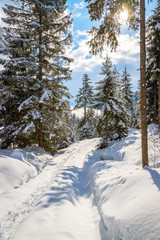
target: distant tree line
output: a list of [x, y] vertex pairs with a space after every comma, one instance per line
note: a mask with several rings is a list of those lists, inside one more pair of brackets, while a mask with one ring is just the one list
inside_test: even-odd
[[[108, 140], [120, 139], [126, 136], [130, 127], [134, 127], [141, 128], [140, 104], [142, 99], [139, 91], [132, 93], [131, 78], [126, 67], [121, 75], [112, 63], [108, 56], [103, 61], [101, 73], [102, 79], [97, 83], [95, 88], [91, 87], [91, 82], [86, 72], [82, 79], [82, 85], [76, 97], [76, 104], [75, 109], [84, 108], [84, 115], [82, 119], [78, 119], [71, 115], [71, 110], [69, 104], [70, 95], [64, 83], [67, 80], [71, 79], [71, 73], [69, 65], [72, 60], [66, 56], [66, 49], [70, 46], [72, 39], [70, 30], [72, 22], [70, 14], [67, 13], [66, 0], [47, 0], [43, 1], [39, 0], [19, 0], [18, 3], [14, 0], [14, 5], [6, 5], [3, 9], [6, 15], [3, 19], [6, 25], [3, 29], [3, 38], [1, 39], [0, 52], [3, 56], [0, 61], [4, 68], [0, 71], [0, 126], [1, 124], [0, 137], [1, 140], [0, 147], [3, 148], [33, 146], [34, 145], [42, 147], [48, 151], [54, 152], [58, 149], [66, 146], [72, 142], [86, 138], [99, 137], [103, 137], [102, 147], [108, 146]], [[128, 8], [130, 18], [128, 20], [130, 27], [134, 29], [138, 27], [137, 11], [139, 4], [137, 0], [123, 1], [94, 0], [96, 1], [85, 0], [89, 3], [88, 10], [92, 20], [104, 18], [98, 29], [94, 27], [90, 31], [92, 38], [89, 44], [93, 54], [102, 52], [105, 44], [110, 45], [111, 49], [115, 49], [118, 43], [117, 36], [120, 32], [120, 23], [117, 16], [124, 6]], [[160, 27], [160, 0], [158, 0], [158, 4], [153, 13], [148, 19], [146, 25], [147, 34], [146, 39], [147, 49], [147, 67], [146, 71], [147, 103], [147, 124], [154, 123], [159, 124], [160, 131]], [[100, 110], [101, 114], [97, 115], [95, 109]], [[104, 14], [105, 9], [108, 9], [107, 15]]]
[[[126, 66], [121, 76], [118, 72], [115, 66], [113, 66], [111, 61], [108, 55], [105, 60], [102, 64], [102, 71], [100, 74], [104, 77], [100, 81], [95, 84], [97, 85], [94, 89], [91, 85], [90, 79], [87, 74], [84, 74], [82, 81], [82, 88], [80, 88], [78, 93], [76, 97], [76, 104], [75, 109], [84, 108], [84, 115], [79, 122], [78, 127], [78, 134], [80, 139], [96, 137], [103, 137], [102, 147], [108, 147], [108, 140], [115, 140], [120, 139], [126, 136], [130, 127], [137, 127], [139, 123], [138, 122], [138, 118], [136, 110], [137, 108], [136, 104], [136, 100], [132, 91], [131, 79], [130, 75], [127, 71]], [[99, 110], [99, 115], [98, 113], [94, 110]]]

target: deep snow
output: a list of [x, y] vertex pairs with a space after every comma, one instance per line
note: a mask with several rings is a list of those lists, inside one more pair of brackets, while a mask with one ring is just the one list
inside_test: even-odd
[[150, 168], [141, 169], [141, 140], [140, 131], [136, 130], [131, 130], [130, 134], [124, 140], [110, 142], [109, 147], [103, 150], [96, 148], [101, 139], [96, 139], [86, 140], [73, 144], [66, 149], [60, 151], [58, 155], [54, 156], [49, 155], [39, 148], [19, 150], [0, 150], [0, 240], [8, 240], [6, 239], [19, 240], [83, 240], [160, 240], [160, 170], [158, 166], [160, 159], [159, 139], [155, 132], [155, 126], [152, 126], [149, 133], [149, 144]]

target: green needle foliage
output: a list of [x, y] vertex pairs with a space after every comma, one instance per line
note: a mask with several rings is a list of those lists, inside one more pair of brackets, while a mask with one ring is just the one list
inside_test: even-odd
[[128, 13], [128, 17], [127, 21], [129, 25], [129, 28], [136, 29], [134, 30], [138, 29], [138, 13], [139, 1], [137, 0], [84, 0], [89, 3], [88, 4], [88, 11], [90, 15], [91, 20], [101, 20], [99, 27], [92, 27], [92, 28], [89, 32], [92, 37], [92, 38], [88, 43], [90, 47], [91, 50], [90, 50], [92, 54], [102, 53], [103, 50], [106, 45], [110, 46], [111, 50], [115, 50], [118, 45], [118, 36], [120, 33], [120, 29], [122, 24], [120, 20], [120, 13], [125, 9], [127, 9]]

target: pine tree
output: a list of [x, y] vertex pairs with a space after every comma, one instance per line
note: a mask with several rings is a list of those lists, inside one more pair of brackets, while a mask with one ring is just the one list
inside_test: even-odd
[[[71, 60], [65, 56], [65, 51], [71, 42], [71, 36], [69, 31], [71, 24], [70, 15], [66, 14], [66, 1], [54, 1], [46, 0], [44, 3], [39, 0], [24, 0], [26, 1], [21, 0], [17, 8], [10, 5], [6, 5], [5, 12], [8, 16], [4, 21], [11, 26], [5, 29], [6, 33], [6, 48], [2, 49], [3, 53], [9, 54], [10, 58], [10, 61], [1, 60], [6, 70], [1, 72], [1, 78], [3, 82], [5, 81], [6, 90], [16, 90], [12, 87], [16, 77], [17, 86], [16, 95], [9, 92], [9, 96], [13, 96], [16, 103], [13, 103], [11, 115], [17, 117], [18, 119], [11, 119], [11, 124], [7, 122], [4, 125], [4, 130], [8, 131], [8, 126], [14, 125], [9, 135], [18, 143], [19, 136], [24, 138], [27, 145], [35, 143], [42, 147], [46, 146], [49, 138], [56, 134], [61, 125], [60, 120], [63, 116], [67, 108], [66, 102], [63, 97], [69, 97], [68, 91], [62, 82], [70, 78], [69, 64]], [[6, 103], [3, 104], [3, 109], [7, 112], [9, 107], [8, 100], [8, 96], [6, 93]], [[20, 53], [24, 56], [19, 55], [20, 50], [17, 41], [19, 40], [22, 45], [23, 51]], [[15, 62], [18, 69], [21, 65], [26, 65], [20, 70], [15, 68]], [[7, 80], [10, 73], [10, 85], [5, 79]], [[6, 113], [3, 117], [7, 120]], [[21, 73], [18, 80], [17, 77], [19, 73]], [[21, 75], [26, 75], [25, 79]], [[7, 142], [9, 137], [5, 137]], [[25, 93], [23, 93], [23, 89], [25, 89]], [[48, 119], [50, 119], [49, 125], [48, 123]], [[18, 81], [21, 83], [18, 85]]]
[[80, 121], [78, 117], [77, 118], [75, 114], [71, 114], [71, 117], [69, 121], [69, 126], [71, 130], [71, 141], [73, 142], [78, 141], [79, 137], [78, 139], [78, 129], [79, 121]]
[[128, 1], [124, 0], [118, 1], [120, 0], [109, 1], [111, 0], [94, 0], [96, 1], [89, 0], [85, 0], [85, 2], [88, 2], [88, 11], [90, 15], [91, 20], [101, 20], [101, 22], [98, 28], [94, 26], [91, 30], [89, 35], [93, 36], [89, 42], [90, 49], [92, 54], [100, 53], [104, 50], [104, 46], [109, 45], [113, 51], [114, 50], [116, 49], [118, 45], [118, 40], [117, 38], [120, 33], [121, 24], [120, 19], [120, 13], [125, 9], [129, 10], [128, 11], [128, 17], [127, 21], [129, 24], [129, 28], [131, 28], [137, 30], [138, 28], [138, 20], [137, 15], [139, 3], [138, 0], [130, 0]]
[[[101, 75], [104, 75], [104, 79], [98, 82], [97, 84], [95, 96], [95, 107], [101, 109], [101, 117], [104, 124], [105, 133], [104, 136], [104, 140], [102, 144], [102, 147], [107, 147], [108, 145], [108, 140], [111, 139], [119, 139], [125, 136], [126, 136], [127, 132], [128, 132], [127, 125], [127, 120], [128, 116], [125, 112], [124, 107], [123, 100], [119, 98], [117, 98], [116, 85], [115, 73], [112, 69], [112, 63], [108, 56], [107, 56], [103, 65]], [[100, 126], [101, 125], [102, 121], [99, 121]]]
[[120, 33], [120, 27], [121, 27], [119, 15], [122, 10], [125, 8], [129, 11], [127, 22], [129, 23], [129, 28], [138, 29], [138, 25], [140, 21], [140, 59], [141, 81], [141, 121], [142, 121], [141, 125], [142, 129], [141, 128], [142, 136], [141, 134], [142, 140], [142, 166], [148, 165], [148, 148], [147, 125], [147, 117], [146, 94], [146, 58], [145, 35], [145, 0], [140, 0], [140, 20], [139, 22], [138, 12], [139, 0], [128, 0], [130, 1], [123, 0], [119, 1], [119, 0], [112, 1], [106, 0], [94, 0], [96, 1], [88, 0], [85, 1], [89, 3], [88, 8], [91, 20], [98, 20], [103, 19], [101, 23], [98, 28], [93, 27], [90, 33], [91, 33], [92, 37], [90, 41], [89, 40], [89, 45], [91, 49], [91, 53], [95, 54], [103, 51], [105, 45], [109, 45], [112, 50], [116, 50], [118, 43], [117, 37]]
[[160, 128], [160, 106], [159, 109], [159, 115], [158, 112], [158, 88], [159, 90], [159, 107], [160, 105], [160, 88], [157, 87], [160, 86], [160, 34], [160, 0], [158, 0], [157, 5], [158, 6], [154, 9], [153, 13], [148, 19], [146, 24], [147, 28], [147, 87], [148, 93], [147, 97], [148, 103], [148, 122], [150, 123], [152, 122], [157, 123], [157, 119], [159, 118], [158, 123], [159, 121], [159, 130]]
[[120, 73], [118, 71], [116, 66], [113, 66], [113, 74], [115, 81], [115, 83], [114, 94], [117, 98], [122, 99], [122, 86], [120, 77]]
[[3, 148], [10, 146], [12, 142], [12, 144], [16, 143], [20, 145], [26, 140], [21, 138], [21, 134], [17, 132], [17, 137], [16, 132], [20, 126], [20, 122], [22, 117], [21, 113], [19, 113], [18, 108], [23, 101], [28, 97], [28, 87], [32, 92], [35, 79], [34, 74], [36, 73], [37, 67], [33, 56], [31, 56], [32, 49], [30, 39], [31, 34], [27, 30], [26, 15], [23, 8], [15, 7], [10, 5], [6, 5], [3, 9], [8, 17], [2, 20], [8, 25], [4, 29], [5, 33], [4, 37], [5, 41], [5, 46], [0, 49], [0, 53], [7, 56], [9, 59], [1, 59], [1, 63], [3, 64], [4, 70], [1, 71], [0, 76], [0, 80], [4, 88], [1, 92], [1, 113], [3, 120], [3, 128], [0, 133], [2, 140], [1, 144]]
[[89, 139], [93, 138], [97, 136], [96, 130], [97, 120], [94, 110], [92, 108], [88, 108], [86, 114], [86, 119], [82, 118], [79, 123], [78, 126], [78, 134], [79, 140], [88, 139]]
[[132, 112], [133, 110], [132, 117], [133, 115], [132, 120], [132, 127], [135, 128], [140, 129], [141, 127], [141, 123], [140, 108], [140, 89], [134, 93], [133, 98], [133, 107]]
[[158, 124], [158, 84], [157, 80], [152, 81], [152, 74], [147, 66], [147, 73], [146, 77], [147, 81], [147, 101], [148, 105], [147, 112], [147, 123], [149, 124], [153, 123]]
[[76, 102], [75, 109], [84, 108], [84, 114], [82, 118], [79, 123], [78, 128], [78, 132], [79, 140], [81, 140], [94, 137], [94, 126], [92, 121], [94, 117], [92, 117], [94, 114], [92, 110], [91, 110], [93, 102], [93, 88], [92, 88], [90, 80], [87, 74], [84, 74], [82, 80], [82, 88], [80, 88], [75, 100]]
[[82, 88], [79, 89], [79, 93], [77, 94], [76, 98], [75, 102], [76, 101], [75, 109], [84, 108], [84, 122], [86, 121], [87, 115], [87, 108], [91, 106], [93, 102], [93, 90], [90, 84], [91, 83], [89, 78], [87, 74], [84, 74], [82, 80]]
[[122, 74], [121, 78], [121, 82], [122, 86], [121, 87], [122, 95], [123, 99], [124, 97], [125, 107], [130, 117], [130, 124], [128, 125], [132, 126], [133, 118], [132, 114], [133, 112], [133, 93], [131, 89], [132, 87], [130, 74], [127, 71], [127, 69], [126, 66]]

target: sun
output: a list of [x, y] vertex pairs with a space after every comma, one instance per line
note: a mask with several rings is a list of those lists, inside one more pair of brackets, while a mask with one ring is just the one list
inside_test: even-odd
[[119, 15], [120, 22], [123, 23], [127, 21], [128, 17], [128, 11], [125, 9], [121, 11]]

